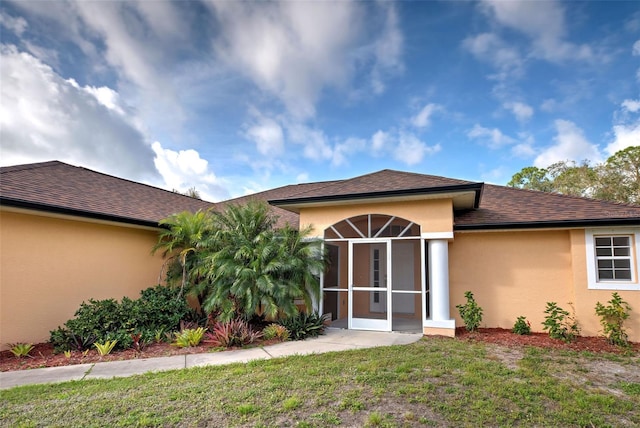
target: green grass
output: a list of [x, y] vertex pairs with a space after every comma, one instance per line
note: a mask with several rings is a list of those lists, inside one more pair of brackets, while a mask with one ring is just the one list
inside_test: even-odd
[[411, 426], [470, 426], [627, 426], [640, 425], [638, 381], [597, 376], [584, 368], [612, 364], [622, 367], [637, 368], [640, 361], [637, 356], [621, 356], [612, 361], [606, 356], [526, 348], [514, 364], [506, 364], [494, 356], [492, 348], [482, 343], [474, 344], [442, 338], [428, 338], [411, 345], [379, 348], [308, 356], [298, 356], [226, 366], [198, 368], [108, 380], [91, 380], [52, 385], [25, 386], [0, 392], [0, 418], [3, 426], [239, 426], [266, 427], [296, 426], [307, 427], [352, 426], [400, 427]]

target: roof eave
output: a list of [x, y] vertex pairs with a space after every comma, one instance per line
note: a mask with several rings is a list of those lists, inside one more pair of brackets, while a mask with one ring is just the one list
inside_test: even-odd
[[161, 227], [158, 222], [146, 220], [106, 214], [51, 205], [44, 204], [4, 197], [0, 197], [0, 205], [9, 207], [18, 208], [61, 215], [66, 215], [110, 222], [121, 223], [132, 225], [156, 228]]
[[318, 196], [269, 200], [268, 203], [278, 207], [295, 213], [299, 213], [301, 207], [313, 205], [317, 206], [326, 203], [336, 203], [352, 201], [363, 202], [369, 200], [374, 200], [407, 197], [414, 197], [422, 195], [431, 195], [450, 194], [470, 192], [475, 192], [473, 207], [474, 209], [479, 207], [483, 189], [484, 183], [471, 183], [469, 184], [437, 187], [409, 189], [374, 192], [368, 192], [339, 195], [328, 195]]
[[622, 226], [640, 226], [640, 216], [633, 218], [619, 218], [597, 219], [558, 220], [546, 221], [518, 222], [489, 223], [477, 224], [454, 224], [454, 231], [498, 230], [529, 229], [560, 228], [593, 227]]

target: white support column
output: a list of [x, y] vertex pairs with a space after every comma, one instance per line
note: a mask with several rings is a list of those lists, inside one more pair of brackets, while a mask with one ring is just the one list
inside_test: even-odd
[[455, 320], [451, 318], [449, 308], [449, 277], [448, 254], [448, 241], [444, 239], [428, 240], [429, 249], [428, 254], [431, 303], [431, 320], [425, 320], [424, 329], [425, 334], [435, 334], [455, 336]]

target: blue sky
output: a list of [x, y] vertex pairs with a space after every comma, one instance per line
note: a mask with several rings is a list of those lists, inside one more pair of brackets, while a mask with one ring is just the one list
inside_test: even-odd
[[58, 160], [169, 189], [197, 188], [205, 199], [215, 201], [292, 183], [347, 178], [387, 168], [502, 184], [525, 165], [544, 167], [561, 160], [600, 162], [622, 148], [640, 144], [640, 3], [633, 1], [324, 2], [114, 1], [19, 1], [0, 2], [1, 48], [0, 120], [2, 165]]

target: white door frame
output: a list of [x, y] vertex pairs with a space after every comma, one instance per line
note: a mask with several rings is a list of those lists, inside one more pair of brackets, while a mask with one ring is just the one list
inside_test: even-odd
[[[386, 278], [392, 278], [391, 243], [391, 238], [376, 238], [374, 239], [352, 239], [348, 240], [348, 257], [349, 279], [348, 294], [349, 292], [348, 325], [349, 329], [354, 329], [384, 331], [391, 331], [392, 302], [388, 280], [384, 289], [370, 286], [366, 287], [358, 287], [354, 286], [354, 273], [353, 264], [354, 245], [361, 244], [386, 244]], [[353, 306], [354, 302], [353, 295], [353, 291], [365, 291], [370, 292], [377, 291], [381, 293], [386, 293], [387, 315], [386, 319], [354, 318], [353, 313]]]

